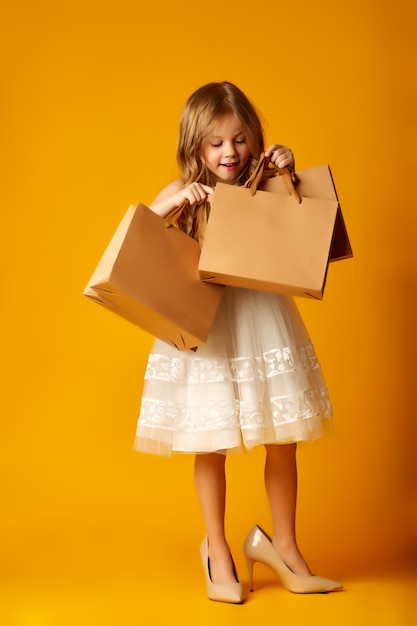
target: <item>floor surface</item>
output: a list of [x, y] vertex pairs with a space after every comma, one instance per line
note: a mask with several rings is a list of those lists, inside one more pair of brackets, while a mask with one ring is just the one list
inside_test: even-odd
[[[169, 555], [169, 540], [155, 547], [154, 537], [139, 545], [146, 546], [146, 550], [137, 548], [133, 535], [122, 538], [115, 536], [102, 537], [98, 540], [75, 536], [63, 544], [48, 536], [17, 547], [14, 556], [10, 545], [2, 566], [0, 590], [0, 626], [128, 626], [138, 624], [142, 626], [173, 624], [182, 626], [271, 624], [336, 625], [410, 626], [417, 623], [415, 608], [417, 593], [416, 581], [405, 571], [367, 573], [359, 572], [343, 573], [343, 563], [337, 570], [338, 577], [344, 585], [343, 591], [330, 594], [296, 595], [285, 590], [269, 569], [259, 564], [255, 564], [255, 592], [249, 592], [243, 555], [237, 555], [236, 561], [246, 592], [246, 602], [242, 605], [229, 605], [210, 601], [206, 598], [203, 574], [198, 555], [198, 546], [186, 540], [184, 544], [173, 546]], [[322, 573], [333, 576], [335, 571]]]

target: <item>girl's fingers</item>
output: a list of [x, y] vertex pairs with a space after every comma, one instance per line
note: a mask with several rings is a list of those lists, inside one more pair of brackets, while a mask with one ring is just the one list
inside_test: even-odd
[[281, 155], [278, 155], [275, 161], [275, 165], [280, 168], [284, 167], [288, 165], [292, 162], [291, 154], [289, 153], [285, 153]]
[[291, 150], [285, 146], [273, 144], [265, 151], [265, 155], [270, 158], [271, 163], [276, 167], [280, 169], [284, 168], [284, 167], [293, 165], [294, 160], [293, 155]]
[[271, 144], [265, 151], [265, 156], [267, 157], [271, 156], [271, 155], [279, 146], [276, 144]]
[[212, 194], [215, 191], [210, 187], [197, 182], [195, 182], [185, 188], [184, 193], [184, 197], [187, 198], [191, 205], [197, 205], [201, 204], [207, 200], [208, 195]]

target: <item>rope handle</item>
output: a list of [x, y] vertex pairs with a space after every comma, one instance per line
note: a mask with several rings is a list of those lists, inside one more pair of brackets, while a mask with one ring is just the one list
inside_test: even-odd
[[178, 227], [199, 243], [201, 248], [203, 242], [208, 219], [207, 206], [207, 202], [197, 206], [194, 210], [189, 229], [187, 222], [188, 222], [187, 217], [183, 221], [182, 219], [184, 211], [190, 209], [190, 203], [188, 199], [184, 199], [182, 203], [171, 211], [165, 218], [165, 227]]
[[[257, 166], [254, 171], [246, 182], [244, 186], [250, 190], [252, 196], [255, 195], [260, 183], [268, 170], [268, 166], [270, 162], [269, 157], [265, 157], [265, 153], [261, 153]], [[283, 176], [285, 185], [289, 194], [299, 203], [301, 203], [301, 197], [295, 187], [294, 183], [296, 179], [295, 175], [286, 167], [271, 175]]]
[[166, 228], [177, 225], [178, 221], [180, 218], [183, 212], [189, 205], [189, 200], [185, 199], [180, 205], [169, 212], [165, 218], [165, 224]]

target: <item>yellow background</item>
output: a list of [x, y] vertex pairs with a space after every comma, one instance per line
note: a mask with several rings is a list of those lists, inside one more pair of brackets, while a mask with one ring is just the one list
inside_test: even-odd
[[[231, 623], [242, 624], [276, 614], [276, 620], [393, 624], [408, 623], [408, 601], [403, 586], [394, 586], [410, 554], [413, 518], [413, 439], [415, 434], [416, 200], [414, 196], [416, 125], [415, 48], [414, 2], [302, 0], [296, 3], [197, 2], [193, 0], [32, 2], [25, 0], [2, 9], [0, 41], [1, 93], [1, 424], [0, 615], [5, 626], [96, 624]], [[129, 203], [148, 202], [177, 172], [174, 158], [179, 114], [185, 100], [194, 89], [211, 80], [232, 80], [244, 90], [265, 116], [268, 141], [292, 146], [299, 169], [326, 162], [331, 165], [356, 258], [331, 265], [324, 302], [298, 301], [327, 378], [335, 414], [336, 438], [300, 449], [299, 539], [303, 550], [315, 571], [343, 580], [349, 591], [327, 597], [296, 597], [272, 586], [273, 577], [259, 566], [263, 587], [241, 608], [207, 602], [198, 555], [203, 528], [194, 494], [191, 457], [157, 458], [135, 454], [132, 448], [150, 336], [82, 297], [82, 291]], [[262, 483], [263, 450], [230, 459], [227, 526], [241, 578], [247, 580], [241, 545], [252, 523], [270, 524]], [[368, 582], [388, 576], [392, 583], [384, 594]]]

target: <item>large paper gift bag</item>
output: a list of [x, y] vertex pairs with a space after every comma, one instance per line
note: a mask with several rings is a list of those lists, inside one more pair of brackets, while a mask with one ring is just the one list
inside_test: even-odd
[[326, 282], [327, 272], [336, 221], [340, 208], [337, 199], [312, 198], [300, 196], [293, 184], [290, 172], [285, 169], [283, 181], [291, 193], [282, 193], [256, 189], [264, 173], [265, 160], [261, 156], [259, 168], [244, 188], [217, 183], [215, 192], [211, 197], [211, 210], [199, 263], [200, 276], [204, 281], [233, 286], [322, 299]]
[[107, 248], [85, 290], [84, 295], [164, 341], [181, 350], [192, 350], [205, 342], [215, 317], [223, 292], [223, 287], [200, 282], [198, 270], [200, 245], [185, 233], [174, 227], [143, 204], [128, 209]]
[[[318, 166], [298, 171], [292, 177], [296, 185], [296, 189], [299, 196], [307, 198], [317, 198], [329, 200], [338, 200], [338, 197], [330, 167], [326, 163]], [[343, 260], [353, 256], [352, 249], [339, 201], [339, 207], [337, 212], [329, 256], [329, 261]], [[288, 194], [288, 186], [285, 176], [274, 176], [267, 178], [261, 183], [260, 188], [265, 191], [284, 194]]]

